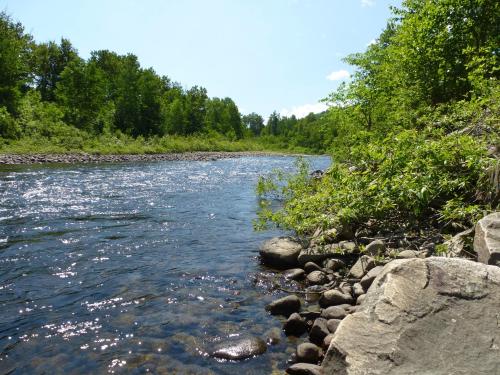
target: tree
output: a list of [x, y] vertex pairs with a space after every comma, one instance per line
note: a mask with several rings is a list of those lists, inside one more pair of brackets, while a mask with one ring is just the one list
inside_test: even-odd
[[5, 12], [0, 12], [0, 107], [4, 107], [12, 114], [16, 113], [18, 103], [22, 93], [27, 90], [30, 79], [29, 59], [32, 45], [32, 39], [30, 35], [24, 33], [24, 27], [19, 23], [14, 23], [11, 19]]
[[62, 38], [60, 45], [53, 42], [39, 44], [34, 48], [32, 61], [34, 78], [34, 82], [37, 89], [41, 94], [42, 100], [49, 101], [55, 101], [56, 97], [55, 92], [57, 84], [61, 78], [61, 74], [68, 65], [72, 62], [80, 59], [76, 51], [72, 46], [69, 40]]
[[69, 63], [60, 75], [55, 94], [65, 114], [65, 120], [69, 123], [81, 129], [93, 132], [99, 132], [102, 130], [97, 122], [100, 111], [105, 107], [106, 99], [106, 91], [104, 75], [94, 62], [85, 63], [82, 59], [76, 59]]
[[254, 112], [250, 113], [250, 114], [243, 116], [242, 120], [245, 127], [251, 130], [252, 134], [255, 136], [259, 136], [261, 133], [264, 127], [264, 121], [263, 117], [258, 114]]

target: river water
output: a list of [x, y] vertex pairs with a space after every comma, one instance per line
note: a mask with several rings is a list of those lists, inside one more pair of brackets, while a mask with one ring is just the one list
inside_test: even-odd
[[[280, 233], [275, 231], [255, 232], [252, 226], [258, 205], [254, 190], [258, 177], [276, 168], [292, 170], [294, 157], [248, 157], [203, 162], [189, 161], [87, 165], [2, 167], [0, 173], [0, 374], [160, 373], [169, 374], [264, 374], [286, 368], [286, 361], [296, 342], [281, 335], [281, 340], [263, 355], [238, 362], [217, 361], [205, 354], [214, 344], [229, 337], [251, 335], [264, 338], [281, 328], [282, 321], [265, 313], [264, 306], [277, 296], [255, 280], [255, 275], [268, 271], [258, 263], [258, 246], [264, 240]], [[312, 169], [324, 169], [330, 161], [327, 157], [310, 158]]]

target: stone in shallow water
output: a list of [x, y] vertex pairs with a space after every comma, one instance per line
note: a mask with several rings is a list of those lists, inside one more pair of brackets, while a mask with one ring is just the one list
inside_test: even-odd
[[228, 341], [217, 344], [214, 350], [210, 353], [213, 357], [221, 359], [230, 360], [240, 360], [262, 354], [266, 351], [267, 347], [265, 342], [262, 339], [254, 337], [248, 337]]
[[292, 267], [297, 265], [297, 258], [302, 248], [301, 244], [288, 237], [277, 237], [264, 242], [261, 246], [260, 253], [262, 259], [264, 263], [278, 268], [285, 268]]
[[272, 302], [266, 306], [266, 310], [270, 311], [271, 314], [276, 315], [282, 315], [288, 317], [293, 313], [299, 311], [301, 306], [301, 302], [299, 298], [295, 295], [291, 295], [279, 299]]
[[293, 268], [295, 269], [290, 269], [283, 272], [283, 275], [285, 279], [290, 280], [299, 280], [304, 278], [305, 276], [305, 272], [303, 269], [299, 268]]

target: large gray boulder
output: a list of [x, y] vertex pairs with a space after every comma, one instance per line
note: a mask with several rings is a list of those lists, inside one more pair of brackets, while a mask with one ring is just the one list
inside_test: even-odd
[[371, 286], [357, 312], [346, 317], [338, 327], [322, 364], [324, 373], [363, 374], [500, 374], [500, 268], [457, 258], [442, 258], [433, 257], [424, 259], [395, 260], [384, 267]]
[[500, 212], [496, 212], [486, 216], [477, 223], [475, 228], [474, 249], [478, 255], [478, 261], [482, 263], [500, 266]]
[[266, 241], [261, 245], [260, 254], [263, 262], [268, 265], [278, 268], [287, 268], [294, 267], [298, 265], [297, 259], [302, 248], [301, 244], [288, 237], [277, 237]]

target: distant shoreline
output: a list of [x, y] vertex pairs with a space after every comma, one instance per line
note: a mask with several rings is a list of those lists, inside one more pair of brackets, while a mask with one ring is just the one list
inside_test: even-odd
[[202, 151], [198, 152], [171, 153], [149, 154], [107, 154], [109, 155], [77, 153], [63, 154], [0, 154], [0, 165], [22, 165], [37, 164], [56, 163], [63, 164], [86, 163], [111, 163], [134, 162], [165, 161], [209, 161], [221, 159], [234, 158], [249, 156], [297, 156], [300, 154], [289, 154], [281, 152], [252, 151], [234, 152], [207, 152]]

